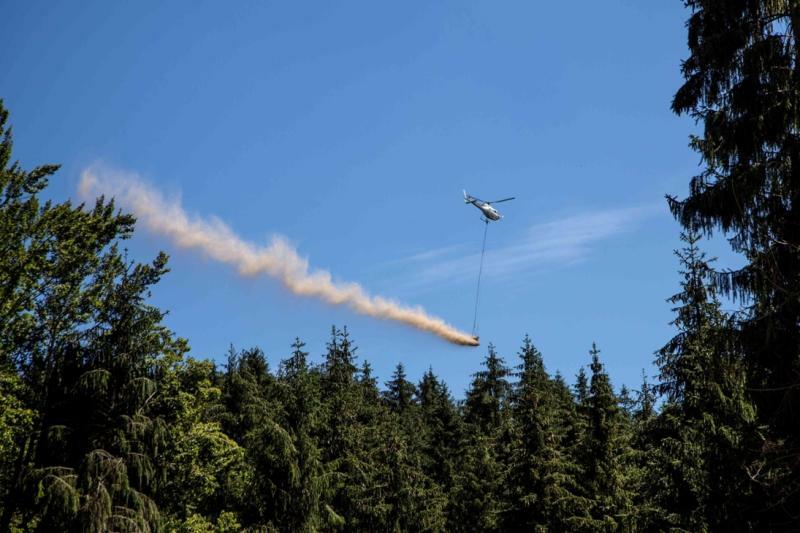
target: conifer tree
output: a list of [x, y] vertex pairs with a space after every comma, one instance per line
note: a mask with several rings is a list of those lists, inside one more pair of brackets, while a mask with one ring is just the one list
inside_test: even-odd
[[651, 475], [650, 470], [655, 452], [651, 431], [656, 417], [655, 402], [656, 404], [655, 388], [649, 384], [647, 377], [643, 369], [641, 387], [632, 393], [632, 402], [626, 433], [626, 450], [623, 456], [627, 478], [626, 483], [630, 491], [633, 505], [632, 514], [629, 521], [639, 529], [647, 530], [656, 528], [663, 511], [652, 496]]
[[280, 367], [280, 377], [285, 381], [290, 382], [300, 377], [304, 377], [309, 371], [307, 360], [309, 353], [303, 350], [305, 343], [301, 341], [297, 336], [291, 346], [292, 352], [289, 358], [282, 361]]
[[761, 425], [766, 429], [760, 456], [747, 468], [755, 490], [763, 493], [758, 504], [753, 502], [754, 519], [777, 528], [797, 520], [796, 509], [800, 507], [800, 468], [800, 408], [800, 290], [800, 146], [797, 142], [797, 102], [800, 97], [800, 4], [790, 0], [737, 0], [718, 2], [687, 0], [692, 13], [687, 23], [689, 54], [682, 67], [684, 82], [675, 95], [671, 106], [676, 113], [691, 115], [701, 126], [702, 134], [691, 139], [691, 147], [701, 155], [704, 170], [691, 180], [689, 196], [682, 200], [670, 199], [670, 208], [686, 230], [698, 230], [709, 236], [715, 231], [725, 232], [732, 247], [747, 260], [744, 268], [715, 274], [715, 282], [723, 294], [738, 299], [748, 307], [732, 331], [741, 343], [748, 388], [755, 402]]
[[488, 353], [482, 364], [486, 369], [475, 373], [464, 403], [464, 420], [470, 426], [458, 447], [457, 474], [451, 494], [448, 528], [461, 531], [476, 527], [486, 530], [496, 530], [500, 525], [500, 515], [503, 510], [501, 494], [501, 482], [504, 472], [501, 456], [507, 451], [506, 431], [508, 427], [507, 410], [510, 388], [508, 380], [509, 370], [502, 359], [497, 355], [493, 345], [489, 344]]
[[755, 412], [746, 395], [744, 371], [741, 360], [730, 333], [732, 326], [730, 319], [723, 314], [713, 286], [709, 284], [710, 268], [697, 244], [699, 237], [693, 233], [681, 235], [687, 246], [677, 254], [681, 262], [683, 278], [681, 291], [669, 300], [675, 304], [677, 335], [660, 350], [656, 361], [660, 370], [658, 390], [667, 399], [662, 411], [651, 427], [654, 448], [650, 487], [654, 498], [667, 512], [666, 523], [688, 529], [735, 529], [747, 524], [747, 517], [742, 514], [748, 506], [750, 478], [747, 474], [749, 450], [755, 450], [758, 441], [753, 441]]
[[557, 433], [561, 436], [562, 445], [568, 448], [572, 444], [578, 441], [578, 431], [579, 421], [574, 397], [569, 387], [561, 374], [557, 371], [554, 376], [551, 383], [556, 409], [556, 414], [555, 419], [559, 429]]
[[569, 521], [575, 514], [581, 514], [582, 501], [575, 494], [573, 474], [575, 469], [562, 446], [564, 435], [559, 432], [563, 429], [556, 418], [563, 414], [555, 385], [546, 373], [541, 355], [526, 334], [519, 355], [522, 361], [518, 368], [518, 380], [514, 387], [512, 407], [515, 433], [510, 458], [509, 472], [504, 482], [509, 500], [503, 516], [503, 529], [511, 531], [534, 530], [563, 530], [569, 528]]
[[291, 356], [282, 362], [279, 383], [282, 387], [283, 416], [281, 424], [291, 436], [296, 474], [287, 480], [285, 508], [276, 526], [293, 531], [314, 531], [339, 524], [343, 519], [330, 507], [331, 493], [329, 472], [323, 463], [322, 452], [316, 438], [323, 431], [324, 417], [318, 374], [312, 373], [307, 364], [308, 353], [303, 350], [305, 344], [297, 337], [293, 343]]
[[[586, 460], [587, 447], [584, 445], [589, 437], [588, 435], [589, 419], [589, 402], [590, 398], [589, 381], [584, 367], [582, 365], [576, 375], [576, 381], [572, 388], [572, 396], [574, 399], [574, 407], [575, 411], [574, 422], [571, 428], [571, 436], [570, 453], [581, 467], [586, 464]], [[580, 476], [584, 477], [584, 472], [581, 472]]]
[[510, 386], [508, 380], [509, 370], [506, 366], [504, 360], [497, 355], [494, 346], [490, 343], [488, 347], [488, 353], [482, 364], [486, 369], [474, 374], [470, 389], [468, 390], [465, 405], [465, 417], [468, 422], [474, 424], [488, 435], [500, 428], [502, 413], [506, 407]]
[[401, 414], [407, 411], [413, 404], [416, 391], [414, 384], [407, 380], [404, 367], [402, 363], [398, 363], [392, 376], [392, 379], [385, 384], [387, 388], [383, 396], [389, 407], [393, 411]]
[[589, 397], [589, 382], [584, 368], [582, 366], [576, 376], [576, 382], [574, 386], [574, 393], [576, 402], [580, 406], [585, 406]]
[[373, 376], [371, 364], [366, 360], [364, 360], [358, 374], [357, 381], [362, 390], [362, 394], [364, 407], [373, 408], [379, 403], [381, 394], [377, 386], [377, 379]]
[[357, 369], [355, 365], [355, 354], [356, 348], [352, 346], [346, 326], [341, 331], [332, 326], [331, 334], [331, 338], [327, 346], [327, 350], [324, 365], [324, 374], [325, 378], [324, 382], [328, 393], [333, 394], [346, 390], [353, 383]]
[[323, 372], [323, 390], [325, 421], [320, 440], [326, 471], [330, 472], [332, 483], [332, 494], [331, 507], [341, 519], [340, 524], [351, 530], [376, 530], [385, 529], [389, 509], [386, 502], [385, 484], [388, 476], [386, 462], [377, 461], [378, 447], [386, 444], [386, 428], [380, 424], [386, 419], [387, 409], [379, 400], [379, 394], [369, 364], [363, 367], [364, 373], [358, 374], [355, 364], [355, 353], [357, 349], [353, 344], [346, 327], [341, 330], [333, 328], [327, 347]]
[[46, 165], [27, 171], [11, 161], [12, 139], [6, 124], [8, 114], [0, 101], [0, 332], [0, 369], [15, 371], [20, 378], [25, 408], [36, 412], [36, 424], [23, 440], [17, 439], [13, 451], [13, 468], [3, 492], [0, 530], [8, 530], [13, 522], [36, 523], [41, 529], [101, 531], [133, 525], [142, 529], [154, 528], [160, 517], [153, 499], [156, 473], [152, 467], [163, 433], [163, 423], [151, 413], [159, 387], [148, 366], [167, 352], [181, 353], [185, 348], [161, 325], [162, 312], [144, 302], [150, 289], [166, 271], [166, 256], [160, 255], [150, 264], [129, 264], [116, 243], [131, 234], [134, 218], [116, 213], [113, 203], [100, 198], [92, 208], [40, 201], [39, 195], [58, 166]]
[[583, 467], [583, 477], [584, 495], [591, 500], [591, 519], [577, 521], [581, 528], [598, 529], [614, 529], [625, 526], [629, 519], [630, 497], [624, 485], [624, 472], [622, 456], [625, 451], [623, 440], [623, 418], [608, 375], [599, 359], [599, 348], [593, 343], [590, 353], [592, 360], [590, 366], [592, 372], [586, 409], [588, 426], [581, 445], [582, 451], [580, 459]]
[[434, 375], [433, 371], [430, 367], [423, 376], [417, 388], [417, 401], [420, 407], [420, 414], [422, 429], [416, 437], [424, 439], [421, 445], [425, 471], [435, 480], [446, 494], [452, 489], [458, 448], [463, 436], [463, 424], [447, 386]]
[[493, 440], [479, 432], [468, 431], [459, 449], [459, 458], [453, 487], [449, 496], [447, 530], [459, 532], [476, 531], [498, 531], [500, 527], [500, 516], [503, 509], [500, 493], [503, 468], [498, 460]]

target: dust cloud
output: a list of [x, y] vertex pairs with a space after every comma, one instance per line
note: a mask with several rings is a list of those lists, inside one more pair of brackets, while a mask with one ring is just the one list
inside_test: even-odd
[[79, 193], [83, 199], [90, 200], [99, 195], [116, 198], [117, 203], [132, 211], [149, 230], [167, 237], [179, 247], [200, 250], [211, 259], [234, 266], [241, 276], [265, 275], [278, 280], [294, 295], [316, 298], [329, 304], [345, 306], [358, 313], [376, 318], [398, 322], [435, 335], [457, 345], [478, 346], [478, 341], [468, 334], [458, 330], [441, 319], [430, 315], [421, 306], [410, 307], [384, 297], [369, 294], [361, 285], [351, 282], [334, 281], [331, 274], [324, 270], [312, 270], [307, 259], [300, 256], [294, 246], [284, 237], [277, 235], [265, 246], [242, 240], [227, 224], [215, 217], [203, 218], [188, 215], [178, 200], [168, 200], [159, 191], [147, 184], [134, 174], [94, 167], [83, 170], [79, 186]]

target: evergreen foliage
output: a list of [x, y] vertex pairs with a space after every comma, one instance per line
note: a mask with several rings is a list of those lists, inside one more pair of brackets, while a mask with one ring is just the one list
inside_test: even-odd
[[571, 519], [582, 514], [581, 508], [587, 503], [578, 495], [574, 475], [577, 470], [566, 449], [568, 420], [574, 414], [564, 410], [564, 384], [551, 379], [546, 372], [541, 354], [526, 334], [519, 355], [521, 360], [513, 390], [512, 405], [514, 431], [507, 477], [505, 481], [508, 501], [503, 520], [503, 529], [508, 531], [563, 530], [570, 528]]
[[467, 393], [465, 405], [465, 420], [474, 425], [485, 434], [490, 435], [499, 430], [507, 403], [510, 387], [507, 378], [510, 372], [506, 366], [504, 360], [497, 355], [494, 346], [490, 343], [488, 347], [488, 353], [482, 364], [486, 369], [474, 374], [471, 386]]
[[[151, 291], [168, 269], [164, 253], [143, 265], [128, 260], [122, 244], [133, 232], [135, 220], [101, 197], [92, 206], [44, 201], [40, 195], [59, 166], [46, 164], [28, 171], [12, 160], [12, 140], [7, 111], [0, 100], [0, 531], [217, 531], [781, 531], [797, 529], [800, 519], [800, 208], [798, 113], [800, 97], [800, 4], [783, 0], [687, 0], [689, 56], [683, 65], [684, 82], [673, 99], [673, 110], [693, 116], [704, 128], [691, 142], [705, 164], [684, 200], [669, 198], [670, 209], [684, 227], [680, 292], [673, 297], [676, 335], [657, 352], [658, 381], [615, 391], [593, 343], [589, 371], [580, 367], [573, 384], [547, 373], [542, 355], [527, 335], [510, 369], [492, 345], [460, 403], [430, 368], [417, 381], [400, 362], [382, 390], [367, 360], [357, 365], [356, 348], [347, 328], [333, 328], [320, 363], [296, 337], [285, 360], [270, 360], [261, 349], [230, 350], [222, 367], [186, 356], [190, 346], [163, 326], [164, 312], [147, 303]], [[700, 238], [722, 230], [747, 264], [735, 272], [716, 272], [699, 247]], [[740, 307], [723, 312], [722, 299]]]
[[401, 415], [414, 405], [416, 389], [414, 384], [407, 380], [404, 367], [402, 363], [398, 363], [391, 380], [386, 383], [386, 391], [384, 394], [384, 398], [391, 410]]
[[800, 145], [797, 140], [800, 87], [800, 3], [787, 0], [740, 0], [724, 1], [690, 0], [685, 3], [693, 11], [687, 23], [689, 54], [682, 67], [684, 81], [671, 103], [675, 113], [691, 115], [702, 127], [701, 134], [692, 138], [691, 145], [702, 158], [703, 170], [691, 180], [689, 196], [682, 200], [670, 198], [671, 210], [687, 231], [699, 231], [708, 236], [717, 230], [726, 234], [733, 250], [746, 260], [745, 266], [735, 271], [714, 273], [714, 283], [722, 294], [742, 302], [744, 310], [728, 328], [727, 336], [739, 345], [742, 366], [733, 373], [744, 372], [747, 393], [742, 402], [754, 404], [762, 432], [749, 434], [748, 440], [763, 438], [758, 454], [745, 465], [735, 461], [740, 474], [748, 476], [759, 502], [740, 510], [751, 524], [758, 523], [781, 529], [797, 523], [800, 498], [800, 326]]
[[687, 530], [720, 529], [735, 529], [746, 522], [745, 512], [750, 491], [746, 468], [757, 445], [754, 409], [746, 394], [742, 361], [731, 335], [731, 319], [723, 314], [713, 286], [710, 281], [711, 270], [697, 244], [699, 237], [692, 232], [681, 236], [687, 247], [677, 253], [682, 265], [682, 291], [669, 300], [675, 304], [677, 335], [658, 352], [657, 362], [661, 370], [659, 390], [666, 400], [660, 414], [651, 424], [654, 466], [650, 486], [654, 498], [667, 513], [667, 523]]

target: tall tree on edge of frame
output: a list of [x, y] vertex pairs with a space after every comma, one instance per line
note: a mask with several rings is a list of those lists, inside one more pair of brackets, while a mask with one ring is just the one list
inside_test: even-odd
[[737, 271], [718, 273], [716, 281], [723, 294], [741, 299], [749, 308], [737, 331], [743, 348], [749, 388], [756, 403], [759, 421], [767, 428], [761, 456], [746, 469], [756, 491], [762, 492], [762, 503], [752, 510], [760, 523], [778, 527], [800, 520], [800, 491], [796, 490], [800, 482], [800, 253], [800, 55], [800, 2], [788, 0], [685, 0], [692, 13], [687, 23], [690, 54], [681, 67], [685, 82], [676, 93], [671, 107], [677, 114], [690, 114], [703, 128], [702, 134], [691, 138], [691, 147], [701, 155], [705, 168], [692, 179], [688, 197], [680, 201], [670, 197], [671, 210], [685, 228], [709, 235], [717, 229], [727, 233], [733, 250], [745, 256], [748, 264]]

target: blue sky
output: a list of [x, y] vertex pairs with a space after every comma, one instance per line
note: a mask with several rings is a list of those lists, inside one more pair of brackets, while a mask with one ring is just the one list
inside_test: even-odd
[[[13, 115], [16, 157], [27, 167], [54, 161], [63, 165], [47, 194], [56, 199], [75, 198], [81, 170], [98, 163], [140, 174], [167, 194], [180, 195], [184, 208], [200, 216], [219, 216], [247, 241], [264, 242], [273, 234], [285, 235], [312, 264], [378, 294], [421, 306], [466, 331], [471, 327], [482, 227], [477, 211], [462, 202], [461, 188], [486, 199], [516, 195], [515, 201], [499, 205], [506, 218], [489, 229], [479, 320], [482, 348], [454, 347], [430, 335], [290, 295], [270, 278], [242, 279], [231, 269], [141, 229], [128, 245], [132, 257], [145, 262], [162, 249], [170, 253], [172, 272], [157, 287], [152, 301], [169, 311], [166, 324], [191, 342], [193, 356], [221, 360], [228, 346], [262, 346], [273, 366], [287, 354], [295, 335], [305, 340], [314, 358], [321, 356], [332, 324], [347, 327], [383, 382], [399, 360], [415, 380], [430, 364], [460, 398], [491, 340], [510, 364], [525, 332], [543, 352], [547, 367], [572, 379], [595, 340], [615, 384], [638, 385], [642, 368], [652, 375], [652, 355], [672, 334], [670, 305], [664, 300], [679, 289], [675, 249], [680, 231], [665, 207], [664, 194], [684, 195], [700, 160], [686, 145], [694, 124], [669, 112], [670, 98], [681, 82], [679, 65], [686, 52], [682, 1], [649, 3], [621, 0], [605, 2], [253, 2], [11, 2], [0, 22], [6, 45], [0, 49], [0, 94]], [[707, 244], [722, 266], [736, 264], [722, 241]]]

